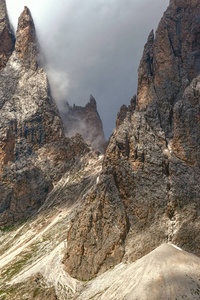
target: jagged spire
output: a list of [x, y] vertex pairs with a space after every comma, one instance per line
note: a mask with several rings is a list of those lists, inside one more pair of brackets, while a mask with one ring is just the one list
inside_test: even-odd
[[0, 0], [0, 69], [4, 68], [6, 64], [14, 49], [15, 39], [13, 31], [12, 31], [10, 23], [8, 18], [6, 4], [5, 0]]
[[92, 94], [90, 96], [90, 103], [89, 101], [90, 106], [94, 107], [96, 109], [97, 108], [96, 105], [96, 101]]
[[36, 71], [37, 67], [37, 58], [39, 51], [38, 43], [36, 35], [35, 27], [33, 19], [30, 11], [28, 7], [25, 6], [23, 11], [19, 18], [18, 22], [18, 26], [16, 35], [17, 37], [15, 49], [19, 55], [25, 66], [25, 67], [29, 68], [29, 67]]

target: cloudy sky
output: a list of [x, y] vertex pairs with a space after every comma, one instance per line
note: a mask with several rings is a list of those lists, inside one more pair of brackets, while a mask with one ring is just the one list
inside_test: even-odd
[[62, 101], [67, 100], [70, 104], [85, 105], [88, 101], [91, 93], [96, 98], [99, 112], [103, 122], [106, 138], [111, 134], [115, 125], [116, 116], [122, 104], [129, 104], [130, 100], [137, 90], [137, 70], [142, 53], [144, 44], [151, 29], [156, 29], [160, 19], [168, 5], [169, 0], [56, 0], [7, 0], [7, 4], [9, 15], [11, 20], [16, 30], [17, 20], [25, 5], [29, 7], [32, 13], [35, 23], [40, 43], [44, 51], [46, 57], [48, 73], [53, 86], [58, 105], [62, 110]]

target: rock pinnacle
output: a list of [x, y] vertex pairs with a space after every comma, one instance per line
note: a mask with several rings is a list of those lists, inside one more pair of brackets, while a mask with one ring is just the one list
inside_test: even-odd
[[25, 67], [28, 68], [30, 67], [31, 69], [36, 70], [37, 68], [37, 58], [39, 51], [38, 43], [36, 35], [35, 27], [33, 19], [30, 11], [28, 7], [25, 6], [23, 11], [19, 18], [18, 22], [18, 26], [16, 36], [17, 37], [15, 49], [18, 54], [23, 62]]

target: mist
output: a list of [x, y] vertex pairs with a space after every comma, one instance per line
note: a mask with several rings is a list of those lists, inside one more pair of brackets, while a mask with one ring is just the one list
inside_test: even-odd
[[84, 105], [88, 102], [91, 93], [97, 101], [97, 107], [103, 123], [106, 138], [108, 138], [115, 127], [116, 116], [122, 104], [129, 104], [131, 98], [137, 91], [137, 71], [142, 54], [144, 45], [151, 30], [157, 28], [158, 23], [169, 3], [169, 0], [68, 0], [57, 0], [56, 2], [52, 0], [35, 1], [27, 0], [7, 0], [7, 5], [10, 19], [16, 30], [17, 23], [17, 19], [22, 11], [24, 5], [28, 6], [32, 13], [41, 46], [45, 54], [47, 63], [46, 69], [48, 73], [54, 96], [59, 108], [62, 108], [63, 101], [67, 101], [71, 104]]

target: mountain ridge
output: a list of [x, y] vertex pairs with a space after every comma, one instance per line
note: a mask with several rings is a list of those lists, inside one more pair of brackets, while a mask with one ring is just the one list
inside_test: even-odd
[[[0, 229], [0, 299], [26, 298], [34, 299], [114, 299], [159, 299], [188, 297], [192, 299], [198, 299], [200, 291], [199, 273], [200, 239], [199, 231], [200, 219], [200, 66], [200, 45], [199, 40], [200, 16], [200, 3], [195, 0], [171, 0], [168, 8], [160, 22], [155, 35], [151, 32], [146, 43], [138, 72], [138, 94], [132, 98], [129, 107], [123, 106], [117, 116], [116, 128], [110, 138], [104, 156], [93, 149], [78, 132], [74, 137], [65, 137], [65, 129], [55, 101], [52, 97], [47, 75], [41, 67], [38, 57], [40, 51], [33, 21], [29, 10], [26, 6], [20, 17], [15, 46], [4, 62], [0, 74]], [[96, 103], [93, 96], [85, 108], [74, 106], [71, 110], [79, 116], [87, 109], [93, 112], [98, 124], [100, 134], [102, 134], [102, 124], [96, 109]], [[0, 0], [0, 10], [6, 12], [5, 1]]]
[[[138, 89], [136, 107], [124, 114], [121, 123], [111, 137], [105, 155], [102, 173], [98, 184], [88, 196], [83, 201], [84, 209], [78, 210], [77, 216], [72, 223], [68, 236], [68, 246], [65, 258], [66, 269], [72, 276], [82, 280], [87, 280], [124, 259], [137, 259], [149, 252], [160, 244], [171, 240], [182, 248], [199, 255], [199, 233], [198, 229], [200, 208], [199, 203], [199, 191], [200, 132], [199, 113], [200, 109], [199, 96], [199, 46], [196, 34], [200, 24], [200, 20], [195, 13], [200, 11], [200, 6], [197, 1], [184, 1], [172, 1], [160, 22], [155, 37], [152, 31], [147, 41], [138, 71]], [[178, 42], [182, 40], [186, 36], [181, 46]], [[190, 37], [190, 28], [194, 29]], [[187, 222], [184, 221], [187, 214]], [[193, 237], [191, 241], [191, 231]]]

